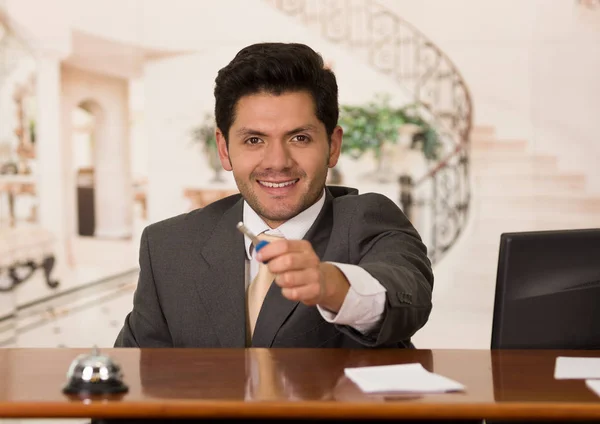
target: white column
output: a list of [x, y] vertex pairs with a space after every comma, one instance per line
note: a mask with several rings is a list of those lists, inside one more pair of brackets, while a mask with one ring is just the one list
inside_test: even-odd
[[133, 210], [133, 202], [131, 168], [129, 156], [130, 145], [129, 138], [129, 118], [127, 82], [123, 80], [119, 98], [110, 103], [110, 108], [105, 108], [101, 121], [95, 123], [98, 127], [97, 138], [95, 145], [95, 199], [96, 223], [95, 236], [99, 238], [128, 238], [132, 236]]
[[57, 56], [50, 53], [44, 53], [37, 56], [36, 100], [37, 104], [37, 135], [36, 146], [37, 174], [38, 216], [40, 226], [52, 233], [55, 239], [55, 248], [57, 263], [65, 258], [65, 250], [70, 233], [67, 223], [67, 216], [65, 191], [68, 171], [65, 166], [65, 144], [61, 134], [61, 93], [60, 60]]

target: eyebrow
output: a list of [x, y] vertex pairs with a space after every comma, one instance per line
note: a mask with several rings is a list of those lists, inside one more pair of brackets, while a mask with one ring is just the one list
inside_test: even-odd
[[[243, 127], [236, 131], [236, 135], [241, 136], [249, 136], [249, 135], [265, 137], [268, 136], [267, 134], [258, 130], [253, 129], [245, 127]], [[285, 135], [288, 136], [301, 132], [317, 132], [317, 127], [313, 125], [309, 124], [302, 126], [298, 127], [286, 132]]]

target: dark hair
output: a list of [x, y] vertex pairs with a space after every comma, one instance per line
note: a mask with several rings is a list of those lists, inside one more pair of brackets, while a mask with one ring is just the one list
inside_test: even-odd
[[228, 134], [235, 117], [235, 109], [238, 101], [242, 96], [263, 92], [279, 95], [286, 92], [299, 91], [308, 91], [314, 99], [317, 118], [325, 125], [329, 137], [337, 125], [339, 113], [337, 81], [333, 72], [325, 68], [322, 57], [308, 46], [296, 43], [261, 43], [248, 46], [241, 50], [228, 65], [219, 71], [215, 81], [215, 112], [216, 124], [228, 142]]

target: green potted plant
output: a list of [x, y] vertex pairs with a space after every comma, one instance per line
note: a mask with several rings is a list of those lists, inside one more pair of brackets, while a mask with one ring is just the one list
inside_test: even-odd
[[350, 105], [342, 105], [340, 109], [340, 117], [339, 122], [344, 130], [344, 141], [342, 145], [342, 152], [356, 159], [370, 150], [373, 154], [377, 164], [375, 172], [379, 179], [383, 178], [382, 171], [385, 155], [385, 146], [389, 144], [397, 144], [402, 127], [410, 126], [412, 135], [411, 148], [421, 150], [426, 160], [438, 160], [441, 145], [438, 134], [432, 126], [419, 115], [416, 105], [410, 105], [400, 108], [391, 107], [389, 96], [385, 95], [377, 95], [375, 99], [367, 104], [358, 106]]
[[417, 129], [413, 132], [411, 148], [421, 150], [425, 158], [430, 161], [437, 161], [440, 157], [442, 145], [438, 132], [430, 123], [419, 115], [418, 109], [418, 105], [414, 104], [403, 107], [400, 112], [404, 115], [405, 125], [411, 125]]
[[206, 113], [202, 123], [192, 129], [191, 134], [193, 142], [200, 144], [204, 153], [207, 157], [210, 166], [214, 173], [214, 176], [211, 182], [225, 182], [221, 175], [222, 169], [218, 153], [215, 135], [216, 126], [213, 115], [210, 113]]

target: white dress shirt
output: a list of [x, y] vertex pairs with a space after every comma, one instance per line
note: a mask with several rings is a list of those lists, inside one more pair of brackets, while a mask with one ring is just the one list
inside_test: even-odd
[[[332, 323], [351, 326], [363, 334], [376, 329], [382, 317], [385, 304], [385, 295], [386, 289], [372, 276], [365, 270], [359, 266], [355, 265], [330, 262], [340, 270], [350, 283], [349, 290], [338, 313], [334, 313], [317, 305], [319, 312], [326, 321]], [[258, 235], [264, 232], [268, 234], [281, 236], [291, 240], [298, 240], [302, 239], [315, 221], [325, 202], [325, 190], [322, 195], [316, 203], [299, 214], [274, 229], [270, 228], [244, 200], [243, 209], [243, 222], [254, 234]], [[259, 263], [255, 259], [251, 240], [244, 235], [246, 252], [250, 265], [250, 282], [257, 275]]]

